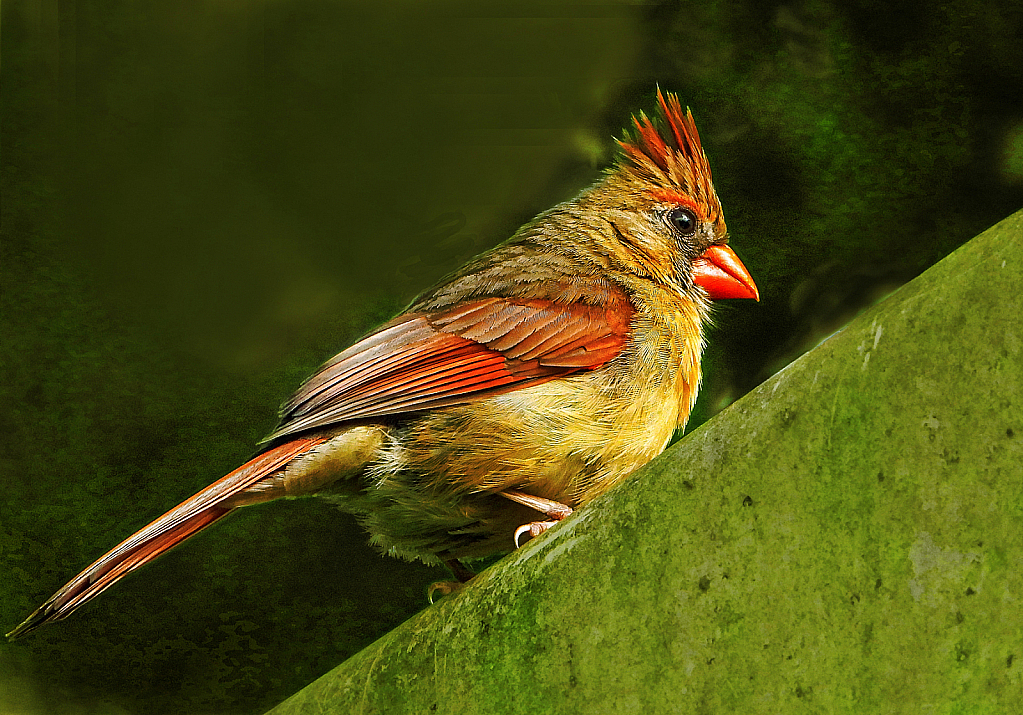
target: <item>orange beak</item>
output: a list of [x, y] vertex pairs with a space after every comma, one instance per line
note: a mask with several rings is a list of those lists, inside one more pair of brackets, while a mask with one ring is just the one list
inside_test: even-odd
[[712, 300], [732, 298], [752, 298], [759, 301], [758, 289], [748, 271], [733, 250], [724, 245], [712, 245], [693, 262], [693, 278], [695, 283], [705, 289]]

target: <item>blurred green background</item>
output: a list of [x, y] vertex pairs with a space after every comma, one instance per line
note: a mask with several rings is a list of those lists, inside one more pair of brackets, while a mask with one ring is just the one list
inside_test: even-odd
[[[678, 93], [694, 110], [736, 248], [757, 281], [764, 301], [720, 305], [707, 358], [708, 379], [691, 427], [711, 416], [880, 298], [1023, 204], [1023, 16], [1019, 2], [798, 2], [668, 3], [234, 1], [47, 2], [12, 0], [2, 3], [0, 59], [0, 231], [0, 422], [0, 630], [8, 630], [70, 577], [117, 541], [244, 460], [275, 421], [276, 407], [319, 363], [398, 310], [419, 291], [551, 204], [570, 197], [598, 177], [632, 112], [652, 109], [655, 84]], [[376, 556], [350, 516], [308, 500], [248, 509], [116, 587], [67, 621], [0, 648], [0, 713], [260, 713], [425, 606], [425, 587], [444, 572]]]

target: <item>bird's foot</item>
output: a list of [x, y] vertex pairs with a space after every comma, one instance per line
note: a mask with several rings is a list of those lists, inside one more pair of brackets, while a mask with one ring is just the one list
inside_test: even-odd
[[559, 522], [556, 521], [545, 521], [541, 522], [532, 522], [522, 525], [515, 530], [514, 537], [515, 548], [519, 548], [521, 545], [519, 541], [521, 536], [528, 533], [529, 537], [528, 541], [544, 532]]
[[533, 509], [547, 516], [550, 520], [532, 522], [522, 525], [515, 530], [513, 537], [516, 549], [520, 546], [519, 541], [520, 537], [527, 533], [533, 538], [539, 535], [573, 513], [573, 509], [562, 503], [512, 490], [508, 490], [500, 493], [504, 497]]
[[451, 571], [457, 580], [455, 581], [441, 581], [431, 584], [428, 589], [428, 600], [432, 605], [434, 602], [434, 595], [438, 593], [442, 596], [447, 596], [459, 592], [464, 589], [466, 583], [474, 577], [475, 573], [463, 564], [458, 559], [450, 559], [443, 562]]
[[433, 605], [435, 595], [438, 594], [442, 597], [457, 593], [464, 589], [465, 583], [458, 581], [439, 581], [431, 584], [428, 588], [428, 599], [430, 604]]

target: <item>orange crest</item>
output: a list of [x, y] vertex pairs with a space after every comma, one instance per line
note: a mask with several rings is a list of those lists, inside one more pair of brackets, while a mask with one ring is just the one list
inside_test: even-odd
[[632, 118], [636, 133], [627, 133], [626, 138], [618, 142], [624, 154], [617, 166], [650, 186], [649, 194], [654, 199], [688, 206], [697, 212], [701, 219], [723, 224], [721, 207], [711, 181], [711, 171], [691, 113], [688, 108], [683, 112], [677, 96], [671, 93], [664, 94], [657, 88], [658, 114], [653, 121], [643, 112]]

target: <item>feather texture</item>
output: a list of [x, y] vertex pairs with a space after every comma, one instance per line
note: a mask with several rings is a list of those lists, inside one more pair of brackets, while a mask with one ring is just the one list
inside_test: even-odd
[[618, 142], [624, 154], [618, 168], [634, 175], [637, 180], [651, 187], [650, 195], [662, 201], [693, 208], [701, 220], [719, 226], [723, 236], [724, 222], [720, 202], [713, 187], [710, 166], [699, 137], [692, 114], [687, 108], [684, 112], [676, 95], [670, 93], [665, 96], [658, 88], [658, 116], [652, 120], [643, 112], [633, 119], [635, 133]]
[[437, 313], [404, 315], [335, 357], [310, 378], [283, 407], [281, 425], [265, 439], [269, 442], [303, 432], [351, 421], [391, 416], [480, 400], [506, 391], [540, 383], [578, 371], [598, 368], [618, 355], [627, 341], [632, 310], [627, 301], [617, 301], [614, 308], [536, 299], [516, 299], [492, 297], [459, 304]]

